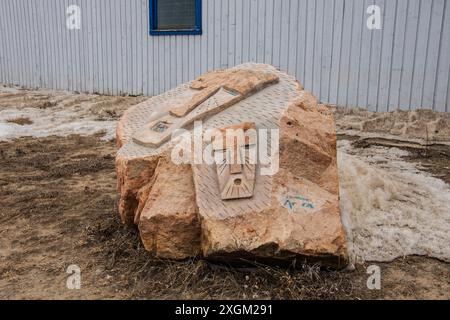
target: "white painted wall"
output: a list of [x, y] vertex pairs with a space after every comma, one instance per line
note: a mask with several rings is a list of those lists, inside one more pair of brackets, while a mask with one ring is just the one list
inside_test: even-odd
[[[153, 95], [167, 90], [208, 70], [227, 67], [249, 61], [266, 62], [297, 76], [300, 82], [323, 101], [342, 105], [366, 107], [371, 110], [385, 111], [398, 109], [432, 108], [438, 111], [450, 111], [450, 5], [447, 0], [203, 0], [203, 36], [150, 36], [148, 30], [148, 0], [0, 0], [0, 82], [31, 87], [41, 87], [113, 94], [123, 93]], [[373, 4], [381, 6], [382, 30], [370, 30], [366, 27], [367, 7]], [[81, 7], [81, 30], [66, 29], [66, 8], [73, 4]]]

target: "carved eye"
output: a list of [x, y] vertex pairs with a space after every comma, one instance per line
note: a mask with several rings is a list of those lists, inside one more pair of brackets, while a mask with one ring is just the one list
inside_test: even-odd
[[159, 133], [166, 131], [170, 125], [168, 122], [164, 121], [160, 121], [152, 127], [152, 130], [156, 132], [161, 132]]

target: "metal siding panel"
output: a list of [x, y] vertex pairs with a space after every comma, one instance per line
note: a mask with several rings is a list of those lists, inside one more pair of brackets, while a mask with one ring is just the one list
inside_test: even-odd
[[7, 64], [6, 59], [7, 59], [6, 50], [7, 43], [6, 38], [7, 34], [6, 27], [6, 19], [4, 19], [5, 6], [3, 1], [0, 1], [0, 45], [3, 50], [0, 50], [0, 83], [7, 83], [8, 79], [7, 76], [7, 72], [6, 68]]
[[[133, 35], [132, 22], [134, 18], [132, 14], [131, 1], [125, 1], [127, 5], [124, 7], [126, 8], [125, 15], [125, 22], [126, 27], [125, 40], [125, 45], [126, 59], [121, 62], [124, 66], [127, 71], [127, 92], [132, 93], [134, 85], [134, 66], [135, 62], [134, 56]], [[169, 70], [170, 66], [170, 61], [168, 58], [166, 64], [167, 68], [166, 73], [167, 85], [166, 89], [171, 86], [169, 84], [170, 78], [170, 74]], [[167, 56], [170, 51], [166, 51]]]
[[[98, 0], [98, 26], [97, 30], [99, 37], [99, 41], [97, 44], [98, 53], [97, 51], [98, 58], [97, 73], [98, 74], [97, 81], [98, 85], [98, 89], [100, 93], [107, 93], [107, 77], [105, 69], [108, 64], [108, 60], [107, 53], [108, 44], [113, 47], [117, 54], [121, 54], [117, 47], [115, 47], [116, 44], [111, 41], [108, 42], [107, 35], [105, 31], [105, 20], [107, 15], [111, 15], [109, 8], [106, 7], [106, 0]], [[109, 31], [115, 35], [116, 37], [120, 37], [120, 32], [118, 35], [116, 30], [118, 23], [120, 28], [120, 22], [114, 17], [115, 24], [111, 25]], [[114, 0], [110, 0], [111, 11], [115, 5]], [[110, 69], [113, 71], [120, 67], [116, 65], [112, 65]], [[118, 14], [117, 9], [113, 14]]]
[[37, 25], [38, 13], [35, 0], [31, 3], [24, 2], [27, 7], [30, 21], [28, 33], [29, 31], [31, 35], [31, 49], [29, 53], [32, 60], [30, 62], [30, 70], [32, 74], [32, 79], [33, 87], [36, 88], [41, 85], [40, 76], [40, 70], [39, 65], [41, 61], [40, 56], [40, 38], [38, 29]]
[[13, 55], [12, 41], [11, 36], [12, 38], [12, 29], [8, 19], [7, 18], [9, 14], [9, 6], [7, 0], [3, 2], [3, 8], [0, 12], [1, 18], [4, 24], [5, 28], [5, 45], [2, 47], [6, 58], [7, 67], [5, 75], [5, 83], [13, 82], [14, 76], [14, 72], [13, 67], [14, 59], [12, 59]]
[[281, 50], [280, 52], [281, 42], [281, 32], [282, 8], [281, 3], [282, 5], [282, 0], [272, 0], [275, 2], [274, 5], [274, 14], [273, 37], [273, 63], [274, 67], [280, 69], [280, 58]]
[[36, 2], [27, 3], [27, 1], [23, 1], [25, 6], [28, 18], [28, 23], [26, 32], [30, 34], [30, 40], [27, 53], [30, 60], [29, 61], [27, 73], [30, 75], [30, 84], [34, 89], [40, 85], [39, 76], [39, 72], [38, 65], [40, 61], [38, 45], [39, 41], [38, 37], [38, 33], [36, 27], [36, 11], [35, 6]]
[[364, 5], [364, 24], [362, 27], [361, 57], [361, 61], [359, 71], [360, 75], [359, 77], [358, 90], [357, 94], [358, 94], [357, 104], [367, 106], [368, 102], [369, 76], [370, 64], [370, 60], [372, 52], [371, 48], [372, 42], [372, 37], [373, 31], [369, 30], [366, 26], [367, 17], [366, 10], [369, 5], [373, 2], [369, 0], [365, 0]]
[[43, 0], [39, 1], [33, 1], [33, 28], [36, 33], [35, 43], [34, 48], [36, 57], [34, 69], [35, 69], [37, 86], [42, 87], [49, 88], [46, 80], [47, 75], [44, 73], [50, 69], [45, 58], [47, 51], [47, 42], [45, 38], [45, 25], [48, 21], [43, 21], [42, 16], [42, 10]]
[[134, 1], [129, 1], [129, 9], [128, 14], [127, 21], [129, 21], [129, 32], [128, 37], [129, 35], [130, 44], [129, 49], [131, 57], [131, 61], [125, 61], [125, 63], [131, 71], [131, 88], [129, 92], [134, 95], [136, 95], [136, 89], [138, 85], [137, 80], [137, 68], [138, 64], [137, 59], [137, 32], [135, 26], [137, 20], [137, 15], [135, 9], [136, 0], [132, 0]]
[[130, 72], [127, 68], [125, 61], [127, 61], [129, 48], [127, 46], [127, 8], [126, 1], [117, 0], [113, 0], [110, 6], [106, 5], [105, 20], [107, 25], [109, 24], [111, 28], [104, 30], [100, 30], [103, 34], [102, 43], [104, 59], [107, 63], [102, 65], [103, 71], [102, 70], [103, 77], [102, 81], [112, 94], [123, 94], [130, 93], [129, 89], [130, 85]]
[[214, 56], [214, 69], [217, 69], [221, 68], [220, 57], [221, 59], [221, 5], [221, 1], [216, 1], [218, 2], [214, 2]]
[[427, 57], [427, 52], [429, 44], [431, 16], [432, 5], [433, 1], [422, 1], [419, 16], [418, 36], [415, 40], [416, 44], [416, 54], [414, 60], [413, 78], [411, 90], [411, 108], [415, 109], [425, 107], [431, 107], [422, 105], [422, 97], [425, 75], [425, 69]]
[[157, 92], [158, 93], [160, 93], [164, 91], [164, 37], [155, 37], [155, 48], [157, 53], [157, 57], [155, 63], [157, 63], [157, 67], [158, 75], [156, 80]]
[[143, 13], [146, 17], [145, 22], [146, 22], [145, 26], [145, 36], [144, 38], [146, 42], [146, 57], [145, 61], [146, 69], [147, 86], [145, 89], [145, 94], [150, 96], [155, 94], [154, 85], [155, 80], [154, 69], [154, 55], [153, 51], [154, 45], [154, 37], [149, 36], [149, 15], [148, 0], [142, 0], [146, 7]]
[[[161, 44], [162, 46], [162, 56], [163, 64], [164, 68], [162, 68], [163, 72], [164, 82], [164, 92], [170, 89], [170, 36], [164, 36]], [[183, 37], [183, 62], [182, 66], [183, 72], [183, 82], [186, 82], [188, 78], [188, 53], [189, 55], [188, 46], [188, 42], [186, 37]]]
[[154, 54], [153, 61], [153, 65], [154, 73], [153, 71], [154, 76], [153, 87], [153, 91], [157, 94], [161, 91], [160, 88], [161, 79], [160, 78], [160, 73], [159, 68], [160, 70], [159, 51], [159, 42], [161, 39], [161, 37], [152, 37], [153, 43], [153, 56]]
[[228, 64], [229, 66], [233, 66], [237, 63], [235, 62], [236, 48], [236, 1], [238, 0], [229, 0], [229, 8], [228, 12], [229, 20], [228, 45], [227, 56]]
[[329, 97], [329, 80], [332, 61], [332, 46], [333, 34], [334, 28], [332, 26], [335, 0], [329, 0], [325, 1], [324, 10], [324, 14], [322, 22], [323, 26], [322, 41], [322, 57], [321, 55], [322, 64], [320, 72], [320, 101], [328, 101]]
[[176, 79], [177, 83], [181, 84], [183, 81], [183, 73], [182, 66], [183, 62], [182, 45], [182, 38], [180, 37], [176, 37], [176, 60], [175, 64], [176, 70]]
[[138, 11], [139, 0], [135, 0], [131, 2], [131, 18], [132, 24], [131, 24], [133, 55], [133, 61], [132, 65], [133, 71], [133, 89], [132, 91], [133, 95], [137, 95], [141, 94], [142, 90], [142, 52], [141, 48], [142, 44], [142, 38], [140, 37], [142, 28], [141, 23], [141, 13], [139, 9]]
[[354, 1], [348, 0], [344, 0], [344, 15], [343, 34], [341, 45], [341, 49], [340, 70], [338, 88], [338, 104], [345, 106], [347, 105], [347, 92], [349, 75], [350, 61], [350, 49], [352, 45], [352, 25], [353, 17], [354, 13], [353, 6]]
[[64, 73], [66, 69], [62, 67], [64, 58], [63, 43], [63, 28], [65, 28], [64, 21], [64, 11], [61, 11], [61, 1], [53, 0], [53, 14], [55, 18], [54, 21], [53, 27], [55, 31], [53, 42], [55, 46], [55, 53], [56, 57], [54, 62], [55, 66], [55, 72], [54, 76], [56, 77], [55, 81], [57, 89], [66, 89], [66, 83]]
[[360, 69], [361, 57], [362, 29], [366, 27], [365, 24], [365, 12], [366, 8], [362, 1], [354, 1], [354, 9], [352, 29], [352, 44], [350, 50], [350, 61], [348, 79], [348, 83], [346, 97], [346, 105], [354, 107], [357, 106]]
[[265, 42], [264, 49], [264, 59], [265, 63], [272, 64], [273, 54], [273, 26], [274, 10], [273, 12], [274, 5], [274, 1], [272, 0], [267, 0], [265, 3], [265, 35], [264, 44]]
[[[73, 70], [74, 70], [74, 77], [75, 79], [74, 86], [73, 90], [77, 91], [82, 89], [82, 83], [81, 85], [82, 80], [81, 69], [82, 68], [81, 63], [81, 53], [82, 47], [80, 39], [82, 38], [80, 36], [81, 30], [72, 30], [72, 33], [74, 37], [74, 40], [72, 48], [71, 48], [75, 54], [75, 62]], [[72, 0], [71, 4], [75, 4], [81, 7], [80, 5], [80, 1], [78, 0]], [[81, 10], [81, 20], [83, 20], [83, 13]], [[83, 21], [81, 21], [81, 28], [83, 28]]]
[[214, 68], [214, 46], [215, 32], [214, 27], [215, 17], [214, 19], [215, 11], [215, 4], [214, 0], [207, 0], [208, 2], [208, 18], [207, 23], [208, 21], [207, 27], [208, 31], [207, 32], [207, 43], [208, 47], [207, 54], [207, 70], [213, 70]]
[[209, 1], [207, 0], [203, 0], [202, 3], [202, 26], [201, 47], [201, 72], [199, 73], [205, 73], [208, 69], [208, 44], [209, 28], [207, 27], [208, 19]]
[[46, 88], [51, 88], [50, 81], [49, 73], [51, 73], [51, 68], [48, 57], [50, 53], [49, 42], [47, 38], [48, 34], [47, 28], [48, 20], [44, 18], [43, 7], [48, 4], [46, 0], [39, 1], [34, 1], [35, 8], [36, 12], [35, 17], [36, 22], [35, 25], [37, 29], [38, 37], [38, 42], [37, 47], [39, 51], [38, 70], [39, 74], [39, 86]]
[[[21, 52], [18, 52], [18, 47], [17, 43], [19, 40], [16, 34], [16, 27], [13, 20], [7, 23], [10, 33], [10, 38], [9, 36], [10, 43], [10, 47], [9, 45], [10, 50], [11, 70], [11, 80], [14, 85], [19, 83], [18, 78], [19, 80], [20, 65], [18, 64], [22, 61], [21, 58]], [[14, 3], [10, 1], [6, 2], [8, 12], [5, 14], [8, 15], [4, 18], [12, 17], [13, 15], [12, 7]]]
[[[14, 12], [18, 26], [16, 30], [16, 34], [18, 41], [18, 45], [17, 49], [22, 53], [22, 67], [20, 77], [20, 82], [26, 86], [32, 87], [34, 86], [33, 77], [32, 62], [32, 58], [30, 53], [32, 49], [32, 45], [31, 26], [30, 28], [31, 21], [29, 15], [29, 7], [25, 4], [25, 0], [21, 0], [17, 1], [18, 6], [14, 7]], [[22, 19], [17, 19], [17, 18], [22, 15]], [[19, 35], [25, 35], [25, 37], [21, 36]]]
[[51, 56], [49, 57], [51, 61], [51, 75], [50, 73], [51, 81], [51, 88], [57, 89], [61, 88], [60, 85], [60, 74], [59, 70], [60, 52], [60, 46], [58, 45], [59, 39], [58, 35], [59, 31], [58, 20], [59, 17], [57, 9], [57, 4], [55, 0], [49, 0], [49, 8], [44, 8], [44, 12], [47, 14], [46, 19], [49, 19], [50, 24], [49, 27], [49, 36], [51, 47]]
[[314, 61], [313, 72], [313, 85], [312, 90], [316, 96], [320, 99], [321, 95], [321, 85], [322, 65], [322, 61], [323, 57], [322, 53], [323, 45], [323, 29], [324, 7], [324, 0], [317, 0], [316, 4], [315, 23], [315, 37], [314, 41], [315, 45], [313, 49], [315, 57]]
[[[183, 36], [182, 41], [182, 66], [181, 64], [182, 72], [182, 82], [184, 82], [188, 81], [189, 77], [188, 72], [188, 59], [189, 51], [188, 44], [188, 40], [186, 36]], [[165, 88], [166, 91], [169, 88]]]
[[243, 14], [243, 1], [241, 0], [235, 0], [236, 4], [236, 26], [235, 47], [235, 59], [234, 63], [237, 65], [242, 63], [243, 45], [243, 19], [244, 21]]
[[193, 35], [189, 35], [188, 37], [187, 35], [188, 47], [188, 71], [187, 80], [189, 81], [194, 79], [195, 77], [195, 69], [194, 71], [195, 63], [195, 56], [194, 37]]
[[177, 46], [176, 37], [172, 36], [170, 38], [170, 85], [171, 87], [175, 87], [178, 82], [179, 84], [178, 79], [177, 70], [179, 67], [179, 65], [177, 65]]
[[[27, 63], [30, 61], [28, 55], [29, 50], [27, 49], [27, 45], [29, 42], [29, 36], [30, 32], [28, 32], [27, 23], [29, 23], [29, 20], [27, 16], [27, 13], [24, 8], [24, 0], [18, 0], [18, 1], [11, 3], [12, 7], [12, 13], [15, 18], [13, 22], [15, 25], [15, 35], [16, 43], [15, 52], [20, 55], [20, 59], [19, 63], [20, 65], [17, 79], [18, 83], [20, 83], [25, 86], [31, 86], [27, 77], [31, 75], [28, 69]], [[18, 12], [22, 12], [22, 23], [18, 18], [17, 20]], [[24, 36], [20, 37], [21, 33]]]
[[450, 92], [449, 86], [450, 86], [450, 39], [450, 3], [446, 0], [444, 4], [444, 11], [443, 28], [441, 34], [439, 56], [438, 66], [436, 76], [436, 87], [434, 91], [434, 107], [436, 111], [450, 111], [449, 106], [450, 104], [448, 92]]
[[257, 1], [257, 43], [256, 62], [263, 63], [265, 59], [265, 14], [266, 0], [261, 0]]
[[75, 4], [79, 5], [81, 12], [81, 30], [74, 30], [73, 32], [76, 37], [76, 41], [74, 49], [76, 52], [76, 57], [77, 61], [76, 66], [77, 81], [76, 85], [75, 90], [80, 91], [84, 91], [84, 82], [83, 67], [84, 69], [83, 62], [83, 54], [84, 50], [83, 45], [83, 37], [84, 23], [85, 23], [84, 19], [84, 15], [82, 3], [82, 0], [77, 0]]
[[[106, 35], [103, 30], [104, 20], [104, 15], [109, 14], [109, 12], [105, 12], [104, 4], [104, 0], [96, 1], [96, 8], [97, 20], [96, 24], [97, 32], [97, 38], [98, 40], [96, 44], [97, 51], [96, 52], [97, 57], [96, 74], [96, 83], [97, 89], [96, 89], [99, 93], [103, 93], [105, 89], [104, 87], [105, 83], [104, 70], [104, 66], [107, 62], [106, 53], [105, 54], [106, 48]], [[117, 26], [113, 25], [111, 27], [111, 32], [115, 32], [114, 31]], [[118, 68], [117, 64], [116, 66], [110, 66], [114, 71], [114, 68]], [[114, 21], [116, 25], [120, 22]], [[116, 32], [116, 36], [121, 36], [119, 35]], [[114, 45], [111, 42], [110, 45]], [[111, 2], [111, 7], [113, 4]]]
[[72, 54], [73, 52], [71, 44], [72, 39], [71, 35], [71, 31], [66, 28], [66, 23], [67, 15], [66, 10], [69, 4], [69, 0], [64, 0], [61, 3], [61, 8], [60, 8], [63, 13], [63, 22], [64, 30], [62, 38], [63, 40], [63, 48], [64, 60], [63, 65], [65, 65], [66, 69], [64, 74], [65, 78], [65, 87], [69, 90], [73, 90], [72, 79]]
[[306, 28], [307, 32], [306, 43], [305, 71], [304, 85], [306, 89], [311, 90], [313, 89], [314, 74], [314, 70], [313, 70], [315, 54], [314, 51], [315, 43], [315, 10], [316, 0], [308, 0], [307, 9], [307, 23]]
[[[27, 62], [29, 62], [28, 55], [28, 50], [26, 45], [29, 43], [29, 37], [30, 33], [26, 27], [28, 20], [26, 13], [23, 6], [23, 1], [18, 1], [12, 3], [12, 15], [15, 17], [13, 22], [15, 25], [14, 31], [15, 45], [15, 55], [18, 55], [19, 60], [17, 64], [18, 68], [17, 79], [17, 84], [21, 84], [25, 86], [31, 86], [27, 77], [32, 75], [27, 69]], [[22, 15], [22, 19], [18, 19], [20, 11]], [[21, 20], [25, 20], [21, 24]], [[20, 37], [21, 34], [25, 36]]]
[[84, 40], [85, 39], [86, 21], [85, 22], [86, 9], [83, 5], [82, 0], [77, 0], [81, 10], [81, 30], [76, 30], [77, 38], [77, 45], [76, 49], [78, 53], [78, 62], [77, 66], [78, 74], [78, 79], [79, 83], [77, 87], [79, 91], [85, 91], [86, 82], [85, 79], [85, 66], [86, 66], [85, 62], [86, 56]]
[[49, 61], [51, 67], [51, 71], [49, 72], [50, 88], [57, 88], [56, 69], [56, 61], [58, 57], [58, 53], [55, 45], [56, 31], [55, 23], [56, 17], [54, 5], [54, 0], [48, 0], [48, 5], [43, 7], [44, 13], [44, 19], [48, 20], [48, 24], [47, 33], [49, 44], [49, 56], [46, 58], [50, 60]]
[[199, 37], [195, 37], [194, 40], [194, 50], [195, 54], [194, 61], [195, 59], [194, 74], [194, 78], [198, 77], [201, 73], [201, 38]]
[[299, 28], [298, 27], [298, 14], [299, 0], [292, 0], [290, 10], [290, 15], [289, 22], [290, 20], [289, 29], [288, 64], [287, 71], [288, 69], [289, 74], [295, 75], [296, 70], [297, 52], [298, 44], [297, 46]]
[[141, 81], [140, 94], [143, 95], [149, 95], [148, 84], [150, 76], [148, 72], [148, 49], [150, 41], [147, 38], [147, 28], [148, 24], [147, 21], [148, 13], [147, 8], [148, 10], [147, 4], [148, 2], [144, 0], [140, 0], [139, 3], [138, 9], [140, 16], [140, 21], [139, 25], [141, 30], [140, 29], [139, 35], [141, 58], [140, 81]]
[[[250, 30], [248, 43], [249, 47], [249, 61], [254, 62], [256, 62], [257, 58], [257, 42], [258, 22], [257, 1], [259, 0], [250, 0], [250, 15], [249, 19], [250, 23]], [[287, 1], [289, 0], [285, 0], [283, 1]]]
[[88, 18], [91, 10], [88, 4], [85, 0], [80, 0], [81, 15], [82, 23], [81, 30], [77, 32], [81, 37], [79, 45], [80, 53], [80, 77], [81, 75], [80, 84], [80, 91], [84, 92], [88, 91], [89, 77], [88, 73], [89, 71], [89, 61], [88, 44], [87, 42], [89, 38], [89, 31], [91, 28]]
[[404, 62], [402, 71], [400, 95], [400, 100], [399, 105], [401, 109], [411, 109], [411, 93], [414, 71], [414, 60], [416, 53], [417, 43], [416, 41], [418, 33], [420, 6], [420, 0], [409, 0], [408, 4], [409, 6], [407, 20], [407, 26], [405, 36], [405, 47], [403, 53]]
[[88, 72], [88, 78], [89, 78], [87, 86], [88, 92], [92, 93], [94, 90], [94, 51], [95, 53], [94, 45], [95, 31], [96, 33], [95, 22], [95, 11], [94, 7], [96, 3], [88, 0], [86, 4], [88, 5], [89, 11], [87, 14], [88, 23], [89, 27], [88, 34], [88, 43], [87, 41], [88, 49], [88, 61], [89, 65]]
[[129, 87], [128, 72], [123, 62], [126, 58], [126, 46], [124, 42], [126, 38], [126, 2], [118, 0], [103, 0], [102, 7], [102, 23], [100, 32], [102, 41], [100, 43], [102, 55], [101, 74], [100, 84], [108, 94], [118, 94], [129, 93]]
[[330, 74], [330, 89], [329, 98], [328, 102], [335, 104], [337, 104], [338, 100], [338, 94], [339, 74], [341, 50], [342, 32], [343, 25], [344, 5], [344, 0], [335, 0], [333, 27], [335, 31], [334, 33], [332, 45], [334, 49], [332, 56], [332, 64]]
[[422, 98], [422, 105], [433, 109], [435, 105], [434, 97], [434, 93], [436, 90], [436, 81], [438, 72], [439, 52], [441, 44], [443, 40], [441, 30], [443, 29], [444, 19], [445, 0], [433, 0], [433, 8], [431, 17], [430, 34], [425, 71]]
[[[367, 106], [369, 110], [373, 111], [377, 111], [378, 90], [379, 86], [379, 78], [381, 61], [382, 45], [382, 30], [372, 30], [372, 36], [370, 62], [369, 77], [368, 98]], [[381, 12], [383, 17], [384, 7], [383, 1], [379, 0], [374, 2], [377, 5], [381, 8]], [[382, 28], [384, 28], [384, 24], [382, 24]]]
[[397, 10], [395, 27], [393, 43], [392, 62], [390, 73], [390, 83], [388, 105], [388, 111], [396, 110], [399, 106], [400, 94], [401, 81], [403, 65], [403, 53], [405, 44], [406, 32], [407, 17], [408, 7], [408, 0], [397, 0]]
[[148, 58], [146, 62], [147, 64], [147, 74], [149, 78], [147, 84], [148, 88], [146, 94], [149, 95], [154, 95], [158, 92], [155, 89], [155, 84], [157, 80], [157, 75], [155, 72], [157, 66], [155, 63], [155, 41], [154, 37], [149, 36], [149, 18], [147, 18], [146, 38], [147, 40], [147, 56]]
[[220, 68], [227, 68], [228, 66], [228, 21], [229, 17], [228, 6], [228, 0], [221, 0], [220, 3], [221, 3], [220, 28], [220, 56], [219, 54], [220, 60]]
[[54, 12], [55, 18], [54, 22], [55, 34], [53, 41], [55, 46], [56, 55], [55, 64], [55, 74], [57, 86], [58, 89], [67, 89], [66, 85], [66, 81], [67, 77], [65, 75], [67, 68], [63, 67], [63, 63], [65, 55], [63, 49], [63, 31], [65, 28], [65, 18], [64, 11], [61, 10], [61, 2], [57, 0], [53, 0], [54, 4]]
[[91, 51], [90, 54], [90, 60], [91, 66], [89, 71], [90, 81], [89, 88], [90, 86], [90, 92], [93, 93], [97, 91], [96, 85], [97, 77], [95, 70], [96, 70], [96, 64], [98, 63], [97, 56], [97, 50], [98, 34], [97, 23], [98, 19], [97, 14], [97, 1], [90, 1], [90, 23], [91, 27], [90, 34], [90, 41], [89, 46]]
[[450, 111], [450, 106], [449, 108], [450, 102], [450, 80], [447, 85], [447, 104], [445, 106], [445, 111], [448, 112]]
[[[106, 82], [104, 70], [104, 66], [107, 64], [106, 49], [107, 48], [106, 43], [107, 43], [105, 31], [105, 15], [111, 14], [107, 10], [106, 12], [105, 0], [97, 0], [98, 8], [98, 26], [97, 30], [99, 37], [99, 41], [97, 44], [97, 54], [98, 58], [97, 71], [97, 84], [99, 93], [106, 93], [106, 88], [105, 84]], [[114, 32], [115, 26], [111, 24], [111, 32]], [[115, 5], [114, 4], [113, 0], [111, 0], [111, 6]], [[111, 66], [112, 69], [119, 67], [117, 66]], [[119, 23], [117, 20], [115, 24]]]
[[383, 36], [382, 55], [380, 69], [378, 99], [378, 111], [388, 111], [389, 97], [391, 81], [391, 73], [393, 61], [393, 56], [394, 40], [396, 25], [396, 18], [398, 7], [398, 1], [386, 1], [386, 4], [384, 12], [383, 31]]
[[[299, 24], [297, 37], [298, 39], [297, 51], [296, 64], [296, 75], [301, 84], [304, 85], [305, 71], [306, 44], [307, 26], [307, 0], [299, 0], [298, 13], [297, 18], [298, 16]], [[334, 29], [333, 27], [330, 29]]]
[[[130, 31], [129, 28], [130, 28], [128, 19], [129, 15], [129, 6], [127, 1], [118, 1], [122, 4], [123, 3], [123, 10], [121, 13], [122, 28], [121, 33], [122, 35], [120, 43], [121, 50], [122, 54], [122, 58], [117, 62], [121, 65], [123, 74], [122, 78], [118, 78], [117, 81], [120, 79], [121, 82], [124, 82], [122, 86], [125, 92], [129, 92], [132, 85], [132, 69], [128, 68], [126, 62], [131, 60], [131, 49], [129, 46], [130, 42], [129, 35]], [[166, 69], [165, 76], [165, 81], [169, 76]], [[163, 66], [167, 67], [169, 65], [164, 62]]]
[[291, 0], [283, 0], [282, 3], [281, 29], [280, 52], [280, 70], [287, 72], [288, 66], [289, 43], [289, 26], [290, 12], [289, 12]]
[[144, 24], [145, 19], [143, 16], [144, 11], [139, 0], [136, 0], [134, 8], [134, 15], [136, 15], [135, 23], [134, 25], [136, 34], [135, 38], [136, 44], [136, 57], [137, 61], [136, 66], [136, 84], [134, 93], [137, 95], [141, 95], [144, 91], [143, 71], [142, 73], [143, 65], [143, 49], [145, 45], [145, 39], [143, 36], [145, 33], [144, 29], [145, 23]]

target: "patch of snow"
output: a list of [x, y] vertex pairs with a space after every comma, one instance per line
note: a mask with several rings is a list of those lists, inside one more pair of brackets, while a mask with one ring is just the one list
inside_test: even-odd
[[424, 255], [450, 261], [450, 187], [444, 182], [421, 171], [412, 163], [407, 162], [401, 159], [407, 152], [396, 148], [374, 147], [354, 150], [349, 141], [338, 142], [338, 163], [340, 178], [341, 205], [342, 219], [348, 238], [349, 252], [351, 256], [352, 262], [363, 261], [388, 261], [407, 255]]
[[[87, 115], [82, 111], [77, 111], [70, 108], [64, 110], [29, 108], [16, 109], [16, 108], [0, 110], [0, 140], [7, 140], [25, 136], [40, 137], [53, 135], [62, 136], [67, 136], [72, 134], [91, 135], [100, 132], [105, 132], [101, 139], [108, 140], [112, 140], [115, 136], [116, 121], [109, 120], [107, 121], [98, 121], [92, 116]], [[28, 118], [34, 123], [27, 125], [21, 125], [7, 121], [22, 117]]]

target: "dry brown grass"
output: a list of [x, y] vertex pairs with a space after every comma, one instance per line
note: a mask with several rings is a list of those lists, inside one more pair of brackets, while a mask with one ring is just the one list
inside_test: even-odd
[[126, 228], [116, 219], [112, 217], [96, 229], [90, 230], [89, 236], [100, 241], [105, 241], [104, 246], [113, 249], [105, 254], [105, 261], [109, 268], [115, 270], [121, 270], [127, 279], [134, 279], [134, 283], [131, 287], [130, 297], [134, 298], [181, 299], [342, 299], [355, 297], [356, 292], [349, 273], [344, 271], [322, 270], [316, 265], [301, 265], [294, 268], [281, 268], [254, 263], [249, 267], [239, 267], [222, 264], [216, 264], [200, 259], [192, 259], [184, 261], [170, 261], [157, 259], [149, 255], [141, 246], [137, 230]]
[[[69, 136], [70, 137], [23, 138], [10, 142], [0, 142], [0, 247], [3, 251], [0, 261], [0, 298], [13, 299], [39, 298], [62, 299], [271, 299], [324, 299], [397, 298], [449, 297], [444, 283], [450, 283], [450, 265], [436, 260], [417, 257], [411, 257], [382, 265], [382, 291], [369, 291], [366, 286], [366, 266], [358, 265], [354, 271], [334, 271], [297, 263], [297, 268], [283, 268], [254, 264], [246, 268], [213, 263], [198, 259], [177, 262], [160, 260], [153, 257], [142, 247], [137, 230], [122, 225], [117, 214], [116, 181], [114, 166], [115, 147], [113, 142], [101, 141], [98, 136], [85, 137]], [[65, 285], [67, 276], [66, 269], [70, 264], [76, 264], [82, 269], [82, 290], [68, 290]]]
[[12, 119], [8, 119], [7, 122], [12, 123], [14, 123], [20, 125], [30, 125], [34, 123], [28, 118], [26, 117], [19, 117]]

